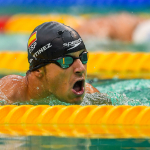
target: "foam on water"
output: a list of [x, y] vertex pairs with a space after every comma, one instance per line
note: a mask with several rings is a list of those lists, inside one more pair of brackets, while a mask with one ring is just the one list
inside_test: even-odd
[[114, 83], [114, 82], [108, 84], [97, 86], [97, 89], [103, 93], [105, 93], [107, 94], [109, 99], [111, 99], [113, 105], [130, 105], [134, 106], [139, 105], [143, 105], [150, 106], [150, 80], [141, 79], [137, 79], [135, 80], [131, 80], [119, 81]]
[[[86, 93], [84, 98], [81, 104], [79, 104], [83, 106], [88, 105], [105, 105], [112, 104], [110, 99], [108, 98], [106, 94], [100, 93], [96, 93], [90, 94]], [[53, 95], [51, 96], [50, 96], [41, 100], [36, 101], [36, 100], [31, 99], [30, 101], [20, 102], [16, 102], [12, 104], [17, 105], [30, 105], [28, 104], [33, 105], [44, 105], [42, 104], [47, 105], [53, 106], [56, 105], [75, 105], [73, 104], [68, 103], [64, 102], [63, 102], [59, 100]]]

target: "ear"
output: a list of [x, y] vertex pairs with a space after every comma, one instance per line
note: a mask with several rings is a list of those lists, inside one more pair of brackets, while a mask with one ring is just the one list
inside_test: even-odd
[[44, 73], [44, 68], [42, 67], [34, 71], [35, 76], [38, 78], [42, 78], [43, 77], [45, 72]]

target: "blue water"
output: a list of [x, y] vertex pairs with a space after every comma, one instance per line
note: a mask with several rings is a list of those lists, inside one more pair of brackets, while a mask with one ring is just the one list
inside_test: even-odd
[[150, 144], [148, 139], [102, 139], [75, 138], [56, 137], [52, 136], [23, 136], [21, 137], [1, 137], [0, 140], [0, 149], [3, 150], [149, 150], [150, 148]]
[[[115, 80], [115, 79], [113, 80], [104, 82], [100, 84], [97, 83], [99, 82], [92, 84], [97, 87], [99, 91], [100, 91], [103, 93], [107, 93], [108, 96], [111, 100], [114, 105], [120, 105], [122, 104], [135, 106], [136, 105], [143, 105], [150, 106], [150, 80], [143, 79], [121, 80]], [[96, 85], [97, 84], [99, 85]]]

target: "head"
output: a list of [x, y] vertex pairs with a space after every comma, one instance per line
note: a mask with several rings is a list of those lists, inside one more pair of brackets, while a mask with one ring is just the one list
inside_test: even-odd
[[56, 96], [60, 100], [71, 103], [80, 103], [84, 97], [85, 91], [85, 85], [87, 61], [87, 52], [84, 44], [79, 34], [73, 29], [60, 23], [56, 22], [46, 22], [36, 27], [29, 38], [28, 45], [28, 59], [30, 66], [29, 70], [35, 72], [41, 73], [42, 77], [43, 85], [46, 93], [52, 94]]

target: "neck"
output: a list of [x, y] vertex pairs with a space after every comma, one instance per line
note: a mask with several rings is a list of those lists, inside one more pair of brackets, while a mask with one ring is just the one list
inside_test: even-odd
[[44, 79], [43, 79], [36, 77], [32, 72], [26, 76], [27, 84], [27, 88], [28, 86], [27, 91], [27, 96], [28, 94], [27, 100], [31, 100], [31, 99], [35, 100], [39, 100], [47, 97], [51, 95], [52, 94], [48, 91], [47, 91], [44, 83]]

